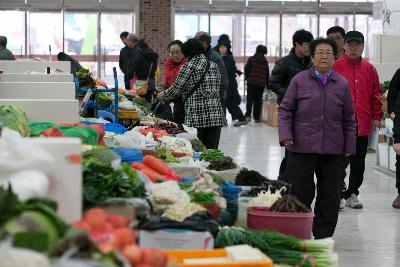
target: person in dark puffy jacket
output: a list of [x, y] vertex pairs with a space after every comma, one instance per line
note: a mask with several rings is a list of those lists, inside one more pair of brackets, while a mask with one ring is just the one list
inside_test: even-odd
[[140, 39], [138, 43], [139, 50], [137, 55], [129, 66], [128, 73], [128, 77], [132, 77], [135, 73], [138, 80], [147, 80], [149, 77], [148, 84], [148, 89], [147, 93], [143, 97], [149, 102], [151, 102], [152, 96], [155, 91], [155, 73], [157, 69], [158, 58], [159, 58], [158, 54], [151, 49], [144, 39]]
[[278, 98], [278, 105], [282, 100], [285, 94], [287, 88], [291, 80], [295, 75], [304, 70], [308, 69], [310, 62], [309, 43], [314, 39], [312, 34], [308, 31], [302, 29], [295, 32], [292, 38], [293, 47], [289, 55], [283, 57], [277, 61], [271, 73], [269, 81], [268, 88], [277, 94]]
[[[265, 55], [267, 52], [267, 48], [262, 45], [258, 45], [256, 49], [256, 53], [251, 57], [248, 60], [245, 66], [245, 79], [247, 82], [247, 92], [246, 115], [246, 120], [249, 121], [251, 120], [251, 115], [253, 112], [253, 117], [256, 123], [260, 122], [261, 111], [262, 107], [262, 98], [264, 90], [268, 84], [269, 76], [269, 67], [268, 62], [265, 57]], [[252, 109], [254, 104], [254, 110]]]
[[[337, 222], [341, 195], [340, 187], [343, 180], [344, 156], [356, 153], [356, 143], [357, 127], [349, 85], [345, 78], [336, 72], [332, 67], [335, 60], [336, 44], [332, 39], [318, 39], [310, 44], [310, 50], [314, 67], [299, 73], [293, 78], [279, 107], [279, 140], [288, 150], [286, 169], [283, 179], [292, 185], [291, 192], [310, 209], [316, 193], [316, 199], [314, 211], [315, 217], [313, 221], [313, 234], [316, 239], [331, 237], [334, 233]], [[314, 184], [314, 173], [318, 183]]]
[[226, 107], [231, 115], [234, 122], [233, 125], [236, 126], [246, 125], [248, 123], [245, 118], [244, 114], [240, 108], [241, 99], [240, 95], [238, 91], [238, 84], [236, 80], [236, 74], [242, 73], [237, 70], [235, 61], [233, 55], [231, 51], [231, 42], [228, 35], [224, 34], [219, 37], [217, 46], [213, 48], [215, 49], [223, 58], [229, 80], [227, 94], [226, 103]]

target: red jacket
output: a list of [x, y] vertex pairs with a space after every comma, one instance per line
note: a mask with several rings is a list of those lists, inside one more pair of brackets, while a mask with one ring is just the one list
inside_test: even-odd
[[172, 85], [175, 81], [178, 75], [179, 71], [184, 64], [187, 63], [187, 59], [185, 58], [179, 63], [178, 64], [174, 62], [170, 57], [169, 59], [168, 59], [164, 62], [165, 70], [165, 82], [164, 84], [165, 88], [168, 88], [172, 86]]
[[359, 61], [355, 61], [351, 59], [345, 54], [343, 57], [335, 62], [333, 67], [336, 72], [345, 77], [349, 84], [350, 88], [357, 121], [358, 132], [358, 136], [367, 136], [370, 134], [372, 127], [372, 120], [381, 120], [383, 113], [381, 99], [381, 92], [378, 74], [373, 65], [363, 60]]

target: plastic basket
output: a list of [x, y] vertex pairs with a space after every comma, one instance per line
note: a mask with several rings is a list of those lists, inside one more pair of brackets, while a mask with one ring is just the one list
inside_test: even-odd
[[227, 257], [227, 253], [226, 253], [225, 249], [216, 249], [214, 250], [181, 250], [167, 251], [163, 251], [168, 257], [170, 262], [175, 262], [181, 267], [273, 267], [273, 261], [267, 257], [266, 257], [264, 261], [258, 262], [242, 262], [220, 263], [215, 263], [193, 264], [185, 264], [184, 259], [210, 258]]
[[247, 224], [249, 228], [254, 229], [262, 229], [276, 231], [287, 235], [291, 235], [301, 239], [310, 239], [311, 237], [314, 213], [301, 213], [279, 212], [272, 212], [268, 211], [268, 208], [260, 207], [250, 207], [247, 211]]
[[137, 120], [139, 118], [138, 113], [138, 111], [134, 110], [119, 110], [118, 112], [120, 120], [121, 119], [126, 119]]

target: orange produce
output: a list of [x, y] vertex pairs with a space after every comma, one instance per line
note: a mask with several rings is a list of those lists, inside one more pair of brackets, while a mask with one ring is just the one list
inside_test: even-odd
[[95, 227], [103, 224], [104, 225], [107, 221], [107, 213], [102, 209], [96, 208], [94, 208], [87, 211], [84, 216], [84, 220], [90, 225], [93, 227]]
[[116, 249], [114, 247], [112, 244], [106, 243], [101, 243], [97, 245], [97, 248], [103, 253], [108, 253]]
[[124, 228], [119, 228], [114, 230], [113, 232], [114, 238], [119, 240], [121, 242], [122, 246], [124, 246], [132, 244], [135, 240], [135, 235], [134, 230], [128, 227], [122, 227]]
[[74, 228], [81, 230], [89, 231], [91, 230], [91, 226], [85, 221], [82, 220], [75, 222], [73, 225]]
[[165, 267], [166, 265], [167, 259], [166, 261], [167, 256], [163, 254], [162, 254], [160, 250], [155, 248], [147, 248], [143, 250], [143, 263], [145, 263], [155, 267]]
[[108, 222], [112, 224], [115, 228], [123, 227], [127, 227], [129, 224], [129, 219], [124, 216], [116, 214], [108, 214], [107, 218]]
[[136, 245], [131, 244], [131, 245], [124, 246], [126, 247], [122, 250], [122, 255], [127, 259], [132, 266], [136, 266], [138, 264], [142, 261], [142, 250]]

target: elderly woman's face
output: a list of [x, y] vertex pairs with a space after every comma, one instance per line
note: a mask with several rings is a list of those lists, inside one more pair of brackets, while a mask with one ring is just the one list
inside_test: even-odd
[[178, 45], [172, 45], [169, 49], [169, 54], [173, 61], [177, 63], [180, 63], [184, 57], [183, 52], [182, 54], [181, 47]]
[[332, 67], [335, 59], [334, 56], [332, 47], [328, 44], [320, 44], [316, 47], [314, 55], [312, 55], [312, 61], [314, 66], [317, 71], [323, 74], [329, 71]]

